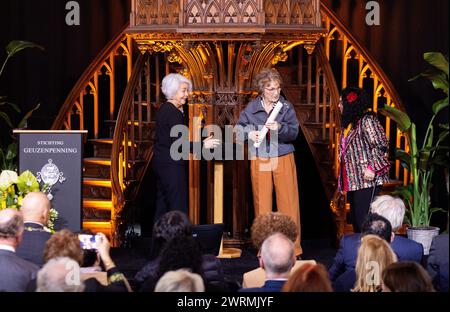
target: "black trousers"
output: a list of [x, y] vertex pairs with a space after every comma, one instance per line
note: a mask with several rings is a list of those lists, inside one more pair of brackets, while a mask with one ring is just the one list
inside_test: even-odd
[[154, 221], [158, 220], [161, 216], [170, 211], [179, 210], [187, 214], [188, 212], [188, 201], [187, 178], [187, 169], [185, 165], [171, 164], [163, 164], [151, 163], [156, 176], [157, 181], [156, 186], [157, 190], [156, 201], [156, 209], [154, 217]]
[[373, 187], [354, 191], [347, 192], [347, 198], [349, 202], [350, 206], [350, 215], [354, 233], [360, 233], [362, 229], [362, 225], [366, 216], [368, 215], [370, 205], [373, 199], [372, 194], [373, 192], [373, 197], [377, 196], [377, 195], [381, 189], [381, 186], [376, 186], [374, 191]]

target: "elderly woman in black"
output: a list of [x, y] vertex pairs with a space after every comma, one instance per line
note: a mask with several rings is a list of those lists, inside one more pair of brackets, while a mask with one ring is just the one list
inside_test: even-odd
[[389, 181], [389, 172], [390, 164], [387, 158], [387, 154], [389, 142], [382, 126], [378, 120], [376, 114], [370, 111], [370, 104], [368, 96], [365, 91], [359, 88], [348, 87], [342, 91], [341, 97], [339, 105], [341, 112], [341, 138], [339, 148], [340, 172], [339, 170], [338, 189], [343, 193], [347, 192], [347, 197], [350, 204], [350, 210], [353, 227], [354, 232], [361, 232], [361, 225], [369, 210], [370, 203], [375, 195], [380, 191], [381, 185]]
[[[156, 210], [154, 220], [158, 220], [161, 216], [167, 212], [175, 210], [179, 210], [187, 214], [188, 210], [187, 175], [187, 164], [186, 157], [173, 157], [181, 155], [176, 147], [179, 144], [172, 144], [183, 139], [183, 134], [175, 130], [176, 136], [171, 136], [171, 129], [179, 129], [188, 131], [187, 105], [184, 107], [187, 102], [188, 96], [192, 89], [192, 82], [185, 77], [179, 74], [171, 73], [164, 77], [162, 81], [162, 91], [168, 101], [163, 103], [156, 114], [156, 132], [153, 153], [152, 167], [156, 175], [157, 183], [157, 187]], [[203, 148], [210, 149], [218, 146], [221, 142], [211, 136], [207, 138], [203, 141]], [[186, 154], [189, 151], [182, 151]]]

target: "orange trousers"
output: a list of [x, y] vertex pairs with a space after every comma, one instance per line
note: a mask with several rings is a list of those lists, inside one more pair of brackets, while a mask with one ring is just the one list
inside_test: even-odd
[[296, 256], [302, 254], [302, 249], [300, 243], [301, 234], [300, 213], [297, 178], [295, 161], [293, 152], [280, 157], [268, 158], [262, 158], [256, 157], [250, 161], [253, 196], [255, 213], [255, 217], [267, 213], [272, 212], [272, 201], [273, 185], [275, 185], [276, 199], [277, 211], [291, 217], [297, 226], [299, 234], [295, 243], [295, 252]]

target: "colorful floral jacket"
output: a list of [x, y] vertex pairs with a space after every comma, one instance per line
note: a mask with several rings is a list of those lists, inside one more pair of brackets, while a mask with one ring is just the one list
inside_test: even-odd
[[[368, 113], [359, 120], [356, 126], [351, 129], [346, 137], [342, 133], [339, 146], [339, 158], [340, 166], [338, 184], [339, 191], [353, 191], [373, 187], [375, 184], [380, 185], [389, 181], [389, 173], [390, 163], [387, 156], [389, 142], [382, 126], [374, 114]], [[375, 179], [369, 181], [364, 179], [364, 171], [368, 168], [375, 172]]]

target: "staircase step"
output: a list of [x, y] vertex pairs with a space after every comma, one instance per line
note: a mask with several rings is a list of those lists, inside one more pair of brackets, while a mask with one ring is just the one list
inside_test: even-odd
[[321, 146], [327, 146], [331, 143], [327, 140], [317, 139], [311, 142], [313, 143], [313, 144]]
[[111, 159], [109, 158], [100, 158], [93, 157], [89, 158], [84, 158], [83, 160], [85, 164], [89, 164], [101, 166], [111, 166]]
[[109, 239], [111, 239], [111, 223], [108, 219], [108, 221], [99, 221], [97, 220], [93, 221], [89, 220], [84, 220], [83, 223], [83, 229], [88, 229], [95, 233], [101, 232], [105, 234], [108, 238]]
[[320, 163], [321, 165], [330, 167], [334, 166], [334, 162], [329, 160], [322, 160], [324, 161], [320, 161]]
[[113, 140], [110, 138], [100, 138], [98, 139], [89, 139], [88, 141], [94, 144], [107, 144], [111, 145], [113, 144]]
[[107, 179], [97, 178], [87, 177], [83, 179], [83, 184], [86, 185], [101, 187], [107, 188], [111, 188], [111, 180]]
[[109, 179], [93, 177], [85, 177], [83, 180], [83, 198], [99, 199], [106, 200], [110, 200], [112, 195], [111, 180]]
[[97, 158], [91, 157], [93, 158], [84, 158], [84, 169], [83, 174], [84, 178], [97, 178], [110, 179], [110, 173], [111, 159], [109, 158]]
[[[155, 121], [142, 121], [143, 126], [151, 126], [155, 124]], [[112, 125], [115, 125], [117, 121], [118, 120], [104, 120], [104, 123]], [[135, 120], [134, 123], [135, 126], [137, 126], [139, 125], [137, 120]], [[131, 123], [130, 119], [128, 122], [129, 126]]]
[[89, 208], [98, 210], [111, 211], [112, 207], [112, 201], [110, 200], [98, 199], [84, 198], [83, 201], [83, 208]]
[[100, 138], [98, 139], [90, 139], [89, 142], [94, 145], [94, 157], [99, 158], [109, 158], [111, 157], [111, 153], [113, 141], [111, 138]]
[[390, 180], [390, 181], [384, 184], [380, 192], [380, 195], [389, 195], [398, 187], [403, 185], [403, 181], [397, 180]]

